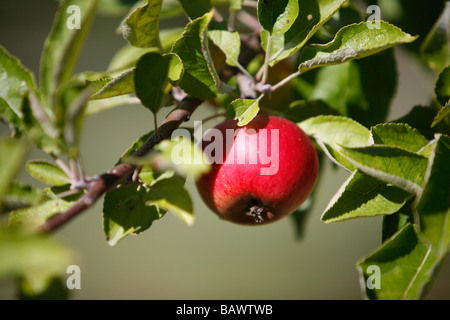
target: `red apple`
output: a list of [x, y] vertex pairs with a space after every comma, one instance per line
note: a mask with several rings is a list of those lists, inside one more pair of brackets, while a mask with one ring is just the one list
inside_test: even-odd
[[225, 220], [244, 225], [265, 224], [279, 220], [295, 211], [310, 195], [315, 185], [318, 174], [318, 160], [316, 151], [309, 137], [294, 123], [286, 119], [273, 116], [257, 115], [249, 124], [243, 127], [237, 127], [237, 120], [226, 120], [203, 134], [202, 148], [213, 164], [210, 172], [202, 176], [197, 182], [197, 188], [204, 201], [212, 211]]

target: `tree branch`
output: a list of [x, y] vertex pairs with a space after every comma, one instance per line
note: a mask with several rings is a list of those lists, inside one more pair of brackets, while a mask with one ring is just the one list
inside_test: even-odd
[[[133, 173], [136, 167], [130, 164], [122, 163], [116, 166], [107, 172], [95, 177], [88, 182], [86, 188], [87, 192], [79, 198], [75, 204], [66, 211], [51, 218], [40, 228], [40, 231], [45, 233], [55, 231], [64, 225], [69, 221], [92, 206], [105, 193], [110, 190]], [[132, 155], [137, 156], [142, 156], [146, 154], [161, 140], [170, 138], [173, 131], [179, 127], [183, 122], [188, 120], [196, 109], [203, 101], [194, 97], [186, 96], [178, 105], [175, 109], [172, 110], [161, 124], [158, 129], [159, 138], [154, 134]], [[258, 39], [253, 35], [241, 35], [242, 47], [239, 59], [241, 65], [245, 66], [261, 51]], [[239, 68], [227, 67], [220, 71], [220, 77], [226, 83], [231, 77], [239, 72]]]

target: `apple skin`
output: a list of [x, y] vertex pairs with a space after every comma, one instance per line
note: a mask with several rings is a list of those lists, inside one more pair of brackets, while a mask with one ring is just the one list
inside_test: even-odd
[[[243, 127], [238, 127], [236, 120], [230, 119], [218, 124], [215, 128], [221, 132], [225, 140], [227, 129], [241, 129], [235, 136], [234, 140], [228, 150], [224, 140], [223, 145], [223, 161], [213, 162], [210, 172], [200, 177], [196, 184], [200, 195], [209, 208], [224, 220], [245, 225], [264, 225], [282, 219], [296, 210], [310, 195], [316, 183], [318, 174], [318, 158], [315, 148], [308, 136], [294, 123], [286, 119], [273, 116], [257, 115], [249, 124]], [[259, 154], [258, 145], [267, 145], [267, 155], [271, 158], [271, 141], [277, 142], [270, 134], [272, 129], [278, 129], [278, 169], [274, 174], [266, 175], [261, 174], [261, 168], [269, 168], [271, 164], [262, 164], [260, 158], [250, 163], [248, 156], [244, 163], [240, 163], [230, 155], [241, 154]], [[248, 132], [258, 135], [258, 144], [253, 143], [243, 143], [249, 136]], [[207, 141], [204, 136], [202, 143], [203, 151], [213, 141]], [[267, 129], [269, 134], [261, 135], [262, 129]], [[247, 131], [252, 128], [256, 131]]]

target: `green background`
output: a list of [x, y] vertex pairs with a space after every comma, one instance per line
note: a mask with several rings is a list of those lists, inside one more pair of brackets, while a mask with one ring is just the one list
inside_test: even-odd
[[[190, 180], [187, 185], [194, 202], [196, 221], [193, 227], [187, 227], [170, 214], [155, 222], [151, 228], [141, 235], [128, 237], [112, 248], [106, 244], [102, 224], [102, 200], [57, 232], [54, 236], [73, 249], [77, 255], [77, 263], [81, 269], [81, 290], [74, 290], [70, 297], [74, 299], [361, 299], [359, 280], [356, 262], [377, 248], [381, 240], [381, 218], [368, 218], [326, 225], [320, 221], [320, 216], [331, 198], [348, 176], [342, 169], [333, 169], [326, 158], [317, 187], [317, 201], [306, 221], [305, 235], [301, 241], [296, 240], [294, 227], [289, 218], [271, 225], [256, 227], [244, 227], [221, 221], [204, 206]], [[98, 174], [110, 169], [134, 139], [153, 128], [152, 114], [139, 104], [119, 107], [88, 118], [83, 131], [81, 150], [88, 176]], [[50, 0], [0, 0], [0, 43], [38, 76], [39, 61], [44, 40], [50, 29], [58, 2]], [[399, 85], [389, 118], [394, 119], [405, 114], [413, 105], [428, 104], [433, 90], [435, 75], [420, 66], [403, 51], [396, 48], [399, 66]], [[114, 53], [127, 42], [115, 30], [120, 23], [121, 18], [100, 16], [96, 19], [76, 71], [103, 71]], [[450, 299], [450, 262], [447, 258], [427, 298], [432, 299]], [[0, 281], [0, 299], [15, 299], [14, 281]], [[190, 121], [202, 119], [214, 111], [207, 106], [201, 106]], [[30, 159], [48, 157], [36, 150], [29, 154]], [[22, 181], [37, 184], [24, 172], [18, 177]], [[160, 122], [169, 110], [164, 108], [160, 113]], [[0, 133], [6, 133], [7, 127], [0, 123]]]

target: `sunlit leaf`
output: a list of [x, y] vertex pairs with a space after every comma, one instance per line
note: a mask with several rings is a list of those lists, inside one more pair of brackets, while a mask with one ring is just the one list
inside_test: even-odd
[[21, 208], [16, 210], [13, 210], [10, 214], [9, 225], [13, 227], [19, 226], [23, 228], [32, 230], [36, 230], [44, 224], [48, 219], [57, 214], [59, 214], [70, 208], [74, 202], [63, 200], [65, 199], [51, 199], [47, 198], [42, 202], [30, 207]]
[[146, 202], [147, 205], [155, 205], [164, 210], [172, 212], [176, 216], [184, 223], [189, 226], [194, 224], [193, 205], [190, 196], [184, 187], [184, 182], [176, 176], [171, 178], [160, 180], [150, 188], [149, 197]]
[[[271, 66], [293, 54], [303, 47], [306, 43], [318, 30], [322, 25], [330, 19], [333, 15], [347, 0], [298, 0], [298, 16], [294, 23], [285, 34], [276, 35], [272, 35], [270, 55], [269, 61]], [[260, 36], [264, 36], [263, 32]]]
[[64, 171], [55, 165], [47, 161], [43, 160], [33, 160], [27, 162], [26, 167], [27, 171], [36, 179], [41, 181], [49, 185], [58, 186], [69, 184], [72, 183], [70, 179], [64, 172]]
[[379, 54], [337, 65], [323, 67], [318, 70], [310, 92], [307, 97], [308, 100], [321, 100], [340, 114], [351, 118], [368, 127], [385, 121], [388, 114], [390, 105], [396, 92], [397, 82], [397, 68], [393, 50], [387, 50]]
[[42, 198], [43, 194], [41, 190], [37, 188], [30, 185], [23, 184], [16, 181], [13, 181], [9, 188], [8, 192], [3, 196], [3, 207], [6, 212], [38, 204]]
[[383, 145], [387, 145], [396, 147], [401, 148], [405, 150], [413, 152], [417, 152], [425, 146], [429, 141], [417, 130], [406, 124], [398, 123], [386, 123], [384, 124], [380, 124], [371, 128], [371, 134], [374, 144]]
[[341, 154], [341, 146], [354, 147], [358, 147], [365, 146], [369, 143], [370, 131], [359, 123], [349, 118], [337, 116], [318, 116], [307, 119], [298, 124], [303, 131], [314, 138], [328, 157], [337, 164], [345, 168], [350, 171], [354, 171], [355, 167]]
[[[52, 97], [55, 93], [59, 85], [69, 80], [77, 62], [82, 46], [87, 35], [94, 17], [96, 10], [97, 0], [64, 0], [61, 4], [55, 17], [51, 31], [45, 43], [41, 61], [41, 76], [40, 81], [45, 103], [51, 105], [53, 102]], [[79, 19], [80, 24], [76, 25]]]
[[154, 113], [157, 113], [161, 106], [163, 98], [165, 94], [165, 88], [168, 80], [168, 76], [171, 60], [171, 56], [165, 56], [155, 52], [151, 52], [141, 56], [138, 62], [134, 74], [134, 79], [136, 94], [144, 106]]
[[134, 84], [134, 80], [135, 68], [126, 71], [121, 74], [113, 79], [109, 78], [104, 78], [97, 80], [92, 81], [88, 81], [88, 83], [92, 88], [94, 92], [91, 97], [91, 99], [104, 99], [118, 96], [133, 93], [135, 92]]
[[284, 34], [292, 25], [297, 17], [299, 10], [299, 5], [297, 0], [259, 0], [257, 6], [258, 19], [262, 27], [270, 33], [275, 35]]
[[180, 84], [182, 89], [188, 94], [201, 99], [210, 99], [215, 97], [218, 93], [217, 82], [214, 72], [206, 59], [203, 52], [207, 50], [205, 41], [207, 40], [206, 34], [208, 26], [211, 21], [213, 16], [213, 12], [209, 12], [201, 17], [196, 19], [187, 25], [180, 39], [176, 41], [171, 51], [176, 53], [183, 63], [184, 71]]
[[0, 139], [0, 213], [2, 208], [2, 202], [3, 198], [8, 191], [14, 178], [19, 171], [23, 163], [23, 161], [29, 146], [25, 141], [19, 140], [14, 140], [9, 138], [5, 138]]
[[137, 9], [123, 22], [122, 31], [124, 37], [131, 45], [144, 48], [153, 47], [161, 48], [161, 45], [159, 37], [159, 17], [163, 0], [157, 0], [155, 1], [149, 1], [143, 6]]
[[425, 172], [427, 165], [427, 158], [418, 154], [394, 147], [388, 146], [375, 146], [352, 148], [343, 147], [342, 153], [355, 167], [366, 174], [384, 182], [395, 186], [411, 193], [416, 194], [420, 191], [424, 178]]
[[340, 30], [332, 41], [327, 44], [321, 45], [311, 45], [304, 48], [300, 54], [300, 60], [299, 71], [304, 72], [321, 66], [337, 64], [356, 59], [360, 59], [397, 45], [414, 41], [416, 38], [404, 32], [400, 29], [384, 21], [380, 21], [380, 28], [370, 28], [366, 22], [346, 26]]
[[433, 121], [431, 125], [431, 127], [433, 127], [435, 126], [450, 115], [450, 100], [449, 102], [441, 108], [436, 116]]
[[238, 126], [244, 126], [248, 124], [258, 113], [260, 109], [259, 106], [259, 99], [237, 99], [232, 102], [228, 108], [227, 113], [227, 117], [232, 118], [238, 120]]
[[164, 172], [168, 170], [173, 171], [182, 177], [190, 177], [195, 180], [210, 170], [208, 159], [203, 153], [200, 147], [196, 145], [186, 136], [181, 136], [168, 140], [164, 140], [157, 144], [149, 154], [143, 157], [132, 157], [124, 160], [135, 165], [149, 167], [158, 172]]
[[21, 134], [24, 129], [22, 108], [21, 107], [23, 98], [28, 95], [28, 90], [35, 91], [35, 82], [33, 74], [21, 64], [19, 60], [10, 54], [0, 45], [0, 119], [2, 119], [9, 123], [13, 132]]
[[103, 217], [104, 231], [109, 245], [114, 246], [120, 240], [126, 236], [132, 234], [138, 234], [148, 229], [155, 220], [159, 220], [164, 214], [158, 207], [145, 205], [149, 195], [149, 189], [144, 187], [138, 188], [138, 184], [134, 183], [108, 192], [105, 196], [103, 207]]
[[226, 63], [231, 66], [238, 66], [238, 59], [240, 51], [240, 38], [238, 32], [232, 32], [224, 30], [212, 30], [208, 32], [210, 38], [216, 46], [220, 48], [226, 56]]
[[426, 291], [426, 287], [432, 280], [440, 261], [436, 256], [431, 246], [421, 241], [411, 224], [408, 224], [389, 239], [385, 241], [381, 247], [358, 263], [358, 268], [360, 272], [360, 282], [364, 293], [367, 298], [375, 300], [416, 300], [422, 298]]
[[230, 0], [230, 11], [237, 11], [242, 9], [243, 1], [245, 0]]
[[333, 222], [362, 217], [371, 217], [381, 215], [388, 215], [397, 212], [411, 196], [408, 192], [393, 186], [384, 183], [357, 170], [356, 170], [342, 186], [332, 199], [323, 214], [321, 219], [325, 222]]
[[18, 299], [23, 300], [65, 300], [69, 298], [71, 291], [68, 289], [65, 277], [65, 276], [55, 276], [44, 281], [39, 291], [36, 290], [34, 283], [25, 277], [19, 279], [19, 291], [17, 294]]
[[53, 239], [39, 234], [35, 235], [27, 234], [14, 229], [0, 229], [0, 279], [18, 277], [26, 279], [31, 290], [36, 294], [44, 291], [55, 276], [59, 276], [65, 274], [68, 266], [74, 263], [74, 256], [73, 252]]

